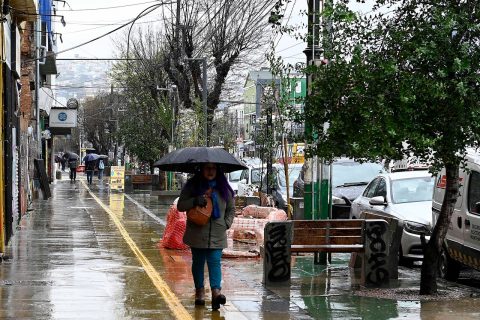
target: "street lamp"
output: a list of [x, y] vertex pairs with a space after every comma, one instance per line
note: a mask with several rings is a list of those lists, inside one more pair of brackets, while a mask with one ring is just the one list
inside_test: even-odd
[[205, 143], [207, 147], [209, 146], [208, 131], [208, 120], [207, 99], [207, 95], [208, 91], [207, 86], [207, 66], [206, 59], [207, 58], [204, 57], [200, 58], [185, 58], [186, 61], [202, 61], [203, 76], [202, 87], [202, 91], [203, 111], [205, 116], [204, 123], [204, 127]]

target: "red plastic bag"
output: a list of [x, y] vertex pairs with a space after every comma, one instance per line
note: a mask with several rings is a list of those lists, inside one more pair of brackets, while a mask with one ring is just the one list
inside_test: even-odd
[[185, 232], [186, 226], [186, 212], [181, 212], [177, 211], [176, 200], [170, 208], [167, 214], [167, 222], [162, 241], [162, 245], [164, 248], [175, 249], [183, 250], [189, 247], [183, 243], [183, 236]]

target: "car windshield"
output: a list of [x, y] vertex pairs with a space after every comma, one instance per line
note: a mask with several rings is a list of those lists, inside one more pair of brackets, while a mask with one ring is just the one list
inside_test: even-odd
[[361, 163], [350, 161], [352, 162], [334, 162], [332, 169], [332, 187], [355, 185], [366, 185], [376, 176], [380, 173], [383, 173], [383, 168], [381, 164], [375, 163]]
[[402, 203], [416, 202], [423, 201], [431, 201], [432, 199], [434, 184], [434, 177], [421, 177], [419, 178], [413, 178], [397, 180], [392, 181], [391, 189], [392, 195], [392, 201], [397, 204]]
[[[296, 178], [298, 177], [301, 170], [301, 166], [289, 166], [289, 186], [292, 187]], [[286, 187], [286, 182], [285, 171], [282, 166], [282, 168], [280, 168], [278, 178], [279, 176], [279, 185], [282, 187]]]
[[242, 175], [242, 170], [237, 170], [239, 171], [236, 171], [229, 173], [229, 181], [233, 182], [237, 182], [240, 181], [241, 173]]
[[[255, 184], [259, 185], [261, 181], [262, 177], [262, 169], [258, 168], [259, 169], [252, 169], [251, 172], [251, 184]], [[264, 173], [266, 172], [266, 169], [263, 169]]]

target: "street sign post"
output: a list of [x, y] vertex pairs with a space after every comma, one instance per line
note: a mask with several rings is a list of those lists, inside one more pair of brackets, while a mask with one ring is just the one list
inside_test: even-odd
[[124, 190], [125, 174], [125, 167], [123, 166], [111, 166], [110, 171], [110, 190], [122, 191]]

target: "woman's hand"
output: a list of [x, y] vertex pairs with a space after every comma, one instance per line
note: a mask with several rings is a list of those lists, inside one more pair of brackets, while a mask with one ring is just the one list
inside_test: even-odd
[[207, 206], [207, 201], [205, 197], [206, 196], [198, 196], [194, 198], [193, 202], [194, 206], [205, 207]]

